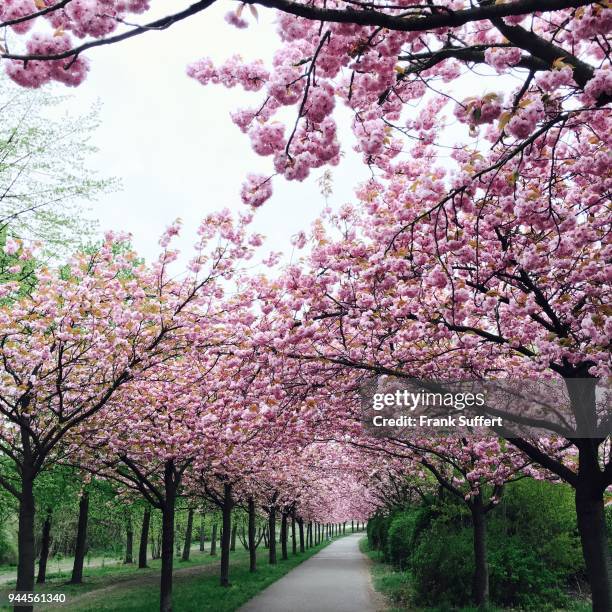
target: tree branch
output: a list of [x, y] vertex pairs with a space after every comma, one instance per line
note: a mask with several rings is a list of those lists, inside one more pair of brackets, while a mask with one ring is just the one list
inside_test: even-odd
[[[591, 5], [593, 0], [519, 0], [515, 2], [495, 4], [490, 3], [464, 10], [434, 12], [428, 15], [405, 18], [399, 15], [391, 15], [372, 10], [336, 9], [320, 8], [287, 0], [247, 0], [246, 4], [257, 4], [278, 10], [311, 20], [342, 23], [352, 23], [365, 26], [376, 26], [397, 31], [422, 31], [446, 27], [458, 27], [470, 22], [536, 12], [548, 12]], [[432, 5], [431, 9], [443, 8]]]

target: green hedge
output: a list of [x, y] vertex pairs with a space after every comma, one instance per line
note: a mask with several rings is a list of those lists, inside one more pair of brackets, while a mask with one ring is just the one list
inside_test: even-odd
[[[580, 544], [577, 532], [573, 491], [566, 485], [525, 479], [507, 486], [502, 503], [487, 515], [488, 554], [491, 602], [496, 605], [531, 610], [549, 610], [566, 606], [569, 602], [568, 591], [585, 577]], [[439, 497], [428, 505], [399, 509], [390, 514], [375, 516], [368, 525], [369, 546], [382, 552], [383, 559], [410, 574], [416, 605], [447, 609], [470, 604], [474, 568], [471, 520], [466, 506], [453, 497]]]

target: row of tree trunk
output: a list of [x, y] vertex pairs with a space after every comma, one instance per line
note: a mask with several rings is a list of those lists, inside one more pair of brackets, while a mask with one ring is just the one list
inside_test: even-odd
[[[279, 508], [274, 500], [267, 509], [267, 528], [257, 530], [257, 508], [253, 497], [247, 500], [247, 536], [242, 543], [249, 552], [249, 565], [251, 573], [257, 571], [257, 548], [263, 539], [268, 552], [268, 563], [277, 564], [277, 523], [280, 515], [280, 532], [278, 540], [281, 548], [281, 559], [289, 559], [288, 545], [291, 538], [291, 554], [303, 553], [309, 547], [317, 546], [324, 540], [346, 533], [346, 523], [333, 523], [305, 522], [293, 509]], [[172, 574], [175, 533], [175, 504], [169, 502], [173, 497], [172, 478], [167, 478], [166, 503], [162, 511], [162, 522], [160, 555], [162, 563], [160, 589], [161, 611], [171, 612]], [[221, 558], [220, 567], [220, 585], [229, 586], [229, 568], [230, 552], [235, 550], [238, 526], [231, 518], [235, 504], [231, 484], [225, 483], [223, 489], [223, 495], [219, 503], [222, 515], [220, 539]], [[87, 546], [87, 528], [89, 509], [89, 495], [85, 490], [80, 499], [74, 564], [70, 584], [80, 584], [83, 579], [83, 569]], [[52, 516], [52, 509], [48, 507], [42, 531], [42, 541], [37, 580], [44, 584], [49, 553]], [[147, 568], [147, 552], [150, 534], [151, 509], [146, 507], [143, 515], [138, 554], [138, 568]], [[184, 562], [189, 560], [193, 534], [194, 509], [189, 509], [181, 558]], [[132, 520], [128, 517], [126, 528], [126, 546], [124, 563], [133, 563], [133, 546], [134, 534]], [[210, 543], [210, 555], [217, 555], [218, 524], [213, 522]], [[205, 551], [204, 515], [201, 515], [199, 539], [200, 550]], [[351, 532], [360, 529], [360, 522], [351, 521]]]

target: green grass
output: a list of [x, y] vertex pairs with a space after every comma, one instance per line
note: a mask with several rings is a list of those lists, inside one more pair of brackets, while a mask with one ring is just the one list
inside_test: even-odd
[[[280, 560], [280, 546], [278, 552], [278, 564], [271, 567], [267, 562], [267, 549], [258, 549], [258, 571], [253, 574], [249, 572], [248, 552], [244, 550], [236, 550], [230, 556], [230, 587], [222, 587], [218, 585], [219, 555], [212, 557], [206, 553], [194, 554], [190, 562], [174, 561], [175, 572], [173, 594], [173, 607], [176, 612], [229, 612], [236, 609], [305, 560], [318, 552], [329, 543], [327, 542], [294, 556], [290, 553], [287, 561]], [[83, 585], [69, 585], [65, 583], [66, 575], [61, 579], [52, 579], [44, 587], [35, 589], [41, 593], [65, 593], [68, 601], [53, 609], [75, 612], [97, 611], [128, 612], [151, 612], [159, 608], [158, 580], [160, 561], [153, 561], [149, 570], [139, 570], [132, 566], [115, 566], [85, 570]], [[0, 592], [0, 601], [6, 601], [6, 594], [10, 589], [4, 587]], [[40, 605], [36, 610], [51, 609]], [[0, 610], [8, 610], [8, 607], [0, 607]]]
[[368, 544], [367, 538], [364, 537], [359, 543], [360, 550], [372, 561], [371, 570], [372, 580], [375, 590], [381, 593], [384, 597], [388, 604], [387, 612], [400, 612], [414, 609], [409, 606], [412, 595], [410, 577], [408, 573], [395, 570], [391, 565], [382, 562], [379, 552], [371, 549]]

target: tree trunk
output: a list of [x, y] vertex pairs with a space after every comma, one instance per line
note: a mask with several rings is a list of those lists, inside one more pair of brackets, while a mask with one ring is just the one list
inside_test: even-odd
[[276, 549], [276, 507], [273, 503], [269, 508], [268, 527], [269, 551], [269, 564], [277, 564]]
[[222, 513], [222, 528], [221, 551], [220, 578], [220, 585], [223, 587], [230, 587], [229, 576], [229, 565], [232, 531], [231, 518], [233, 505], [232, 494], [232, 488], [231, 484], [224, 483], [224, 491]]
[[610, 550], [608, 546], [603, 496], [604, 489], [598, 481], [598, 475], [595, 469], [589, 470], [587, 466], [589, 462], [595, 467], [597, 463], [596, 455], [592, 457], [584, 456], [590, 454], [586, 444], [579, 452], [580, 467], [579, 476], [579, 482], [575, 492], [575, 500], [578, 526], [584, 558], [592, 595], [593, 612], [610, 612], [612, 608], [611, 586], [612, 578], [611, 574], [612, 562], [610, 558]]
[[[612, 578], [611, 574], [612, 562], [608, 545], [603, 505], [603, 494], [610, 480], [599, 466], [599, 449], [602, 439], [576, 438], [572, 439], [578, 449], [579, 465], [577, 476], [570, 484], [575, 488], [575, 502], [579, 534], [592, 596], [592, 605], [594, 612], [612, 612]], [[597, 422], [596, 379], [590, 379], [590, 385], [586, 385], [584, 379], [565, 378], [565, 383], [571, 400], [572, 410], [579, 426], [585, 431], [594, 431]], [[508, 439], [538, 463], [539, 457], [529, 447], [525, 448], [519, 440]], [[562, 473], [557, 473], [562, 478], [568, 480]]]
[[126, 527], [126, 547], [124, 563], [127, 564], [133, 564], [133, 541], [134, 537], [132, 519], [131, 515], [129, 515]]
[[139, 562], [138, 567], [142, 569], [147, 567], [147, 546], [149, 534], [150, 520], [151, 511], [149, 507], [146, 507], [144, 511], [141, 532], [139, 548]]
[[352, 519], [351, 524], [351, 533], [354, 533], [355, 529], [354, 531], [354, 522]]
[[236, 549], [237, 526], [237, 522], [234, 522], [231, 533], [230, 550], [231, 551], [235, 551]]
[[164, 476], [164, 503], [162, 507], [162, 532], [161, 555], [160, 600], [160, 612], [172, 612], [173, 561], [174, 545], [175, 511], [177, 488], [174, 465], [173, 460], [167, 460], [165, 465]]
[[188, 561], [190, 557], [190, 553], [192, 537], [194, 509], [189, 509], [186, 529], [184, 545], [182, 555], [182, 561]]
[[41, 550], [39, 559], [37, 580], [35, 581], [39, 584], [45, 583], [46, 579], [46, 570], [50, 546], [50, 536], [52, 513], [52, 508], [48, 507], [47, 512], [42, 531]]
[[255, 537], [255, 522], [256, 518], [255, 503], [252, 497], [248, 499], [248, 538], [249, 560], [249, 568], [250, 572], [256, 572], [257, 557]]
[[78, 584], [82, 583], [83, 573], [83, 568], [86, 551], [87, 525], [88, 521], [89, 495], [87, 491], [83, 491], [79, 504], [79, 511], [76, 542], [75, 553], [72, 575], [70, 582], [72, 584]]
[[298, 518], [299, 538], [299, 547], [300, 553], [301, 553], [305, 552], [305, 548], [304, 527], [304, 521], [302, 517]]
[[217, 538], [217, 533], [218, 527], [216, 522], [215, 522], [212, 527], [211, 539], [210, 552], [210, 556], [215, 556], [216, 554]]
[[284, 510], [281, 513], [281, 529], [280, 533], [281, 547], [281, 556], [282, 560], [287, 560], [288, 558], [287, 544], [288, 536], [288, 531], [287, 514]]
[[201, 512], [200, 519], [199, 542], [199, 548], [200, 552], [204, 552], [205, 548], [205, 514]]
[[297, 550], [296, 529], [296, 520], [295, 515], [296, 514], [292, 513], [291, 520], [291, 525], [292, 547], [292, 553], [293, 555], [297, 554]]
[[[21, 497], [19, 505], [18, 530], [18, 566], [16, 591], [33, 592], [34, 588], [35, 553], [34, 523], [35, 513], [35, 505], [33, 491], [33, 477], [26, 473], [22, 475], [21, 490]], [[27, 612], [33, 610], [32, 606], [18, 607], [19, 612]]]
[[473, 584], [473, 598], [476, 605], [483, 609], [487, 606], [489, 595], [489, 577], [487, 557], [486, 515], [482, 504], [482, 500], [480, 494], [474, 501], [471, 507], [473, 530], [473, 541], [475, 565], [475, 570]]

